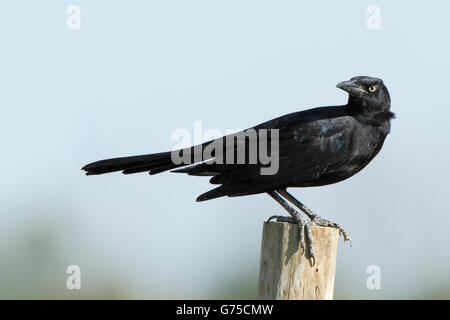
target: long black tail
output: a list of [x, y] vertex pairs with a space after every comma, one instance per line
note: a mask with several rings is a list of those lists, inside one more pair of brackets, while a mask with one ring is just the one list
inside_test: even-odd
[[[120, 171], [125, 174], [129, 174], [148, 171], [151, 174], [155, 174], [176, 168], [181, 167], [201, 161], [202, 161], [201, 156], [203, 148], [211, 142], [207, 142], [201, 145], [175, 151], [181, 156], [188, 151], [191, 157], [191, 162], [177, 164], [172, 161], [172, 152], [166, 152], [144, 155], [125, 157], [102, 160], [85, 165], [82, 170], [86, 171], [86, 175], [96, 175], [113, 172]], [[197, 157], [199, 153], [201, 157]]]
[[171, 157], [171, 152], [163, 152], [163, 153], [135, 156], [115, 158], [97, 161], [86, 165], [81, 169], [86, 171], [86, 175], [96, 175], [118, 171], [122, 171], [124, 174], [128, 174], [141, 172], [150, 171], [150, 174], [154, 174], [175, 168], [179, 166], [173, 163]]

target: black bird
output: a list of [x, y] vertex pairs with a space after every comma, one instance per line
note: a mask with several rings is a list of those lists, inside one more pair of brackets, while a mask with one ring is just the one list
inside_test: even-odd
[[[390, 110], [390, 97], [386, 87], [381, 79], [364, 76], [360, 76], [336, 85], [350, 94], [347, 105], [321, 107], [293, 113], [274, 119], [244, 131], [244, 133], [255, 132], [259, 142], [264, 138], [261, 133], [264, 129], [271, 132], [278, 128], [278, 150], [271, 148], [272, 155], [277, 155], [278, 170], [272, 174], [262, 174], [261, 169], [266, 166], [260, 161], [251, 163], [247, 154], [243, 163], [237, 164], [220, 161], [215, 162], [198, 155], [203, 155], [207, 147], [217, 140], [193, 147], [174, 151], [180, 156], [187, 156], [189, 162], [175, 163], [173, 159], [174, 152], [168, 152], [103, 160], [92, 163], [83, 167], [87, 175], [92, 175], [120, 171], [126, 174], [148, 171], [151, 175], [181, 167], [173, 171], [199, 176], [212, 176], [210, 182], [220, 186], [199, 196], [196, 201], [203, 201], [225, 196], [242, 196], [261, 193], [267, 193], [288, 211], [291, 217], [274, 216], [269, 219], [275, 218], [279, 221], [293, 222], [299, 224], [300, 243], [302, 249], [310, 258], [314, 258], [310, 226], [314, 225], [338, 228], [345, 241], [350, 239], [348, 235], [338, 224], [319, 217], [285, 190], [289, 187], [307, 187], [328, 185], [347, 179], [361, 170], [378, 154], [390, 129], [390, 120], [396, 116]], [[242, 145], [249, 150], [250, 138], [246, 137], [233, 145], [233, 156]], [[293, 208], [289, 205], [287, 200], [310, 217], [307, 221]], [[220, 158], [215, 148], [209, 157], [214, 160]]]

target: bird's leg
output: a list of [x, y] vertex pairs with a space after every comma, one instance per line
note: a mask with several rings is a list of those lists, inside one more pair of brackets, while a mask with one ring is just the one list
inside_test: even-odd
[[286, 222], [298, 224], [299, 230], [300, 241], [300, 245], [302, 250], [302, 254], [306, 251], [306, 257], [312, 259], [311, 263], [314, 265], [315, 263], [312, 234], [310, 228], [311, 222], [304, 220], [300, 213], [293, 208], [278, 194], [274, 191], [268, 192], [268, 194], [284, 208], [292, 217], [274, 216], [270, 217], [269, 221], [274, 218], [276, 218], [278, 222]]
[[316, 214], [308, 208], [301, 202], [285, 190], [277, 190], [278, 193], [297, 207], [302, 211], [310, 218], [313, 225], [326, 227], [330, 227], [338, 229], [340, 234], [344, 237], [344, 241], [350, 241], [351, 245], [352, 241], [348, 233], [338, 224], [328, 220], [322, 218]]
[[297, 199], [285, 190], [279, 189], [281, 190], [277, 190], [277, 192], [293, 204], [297, 207], [303, 212], [312, 220], [317, 217], [317, 214], [316, 214]]

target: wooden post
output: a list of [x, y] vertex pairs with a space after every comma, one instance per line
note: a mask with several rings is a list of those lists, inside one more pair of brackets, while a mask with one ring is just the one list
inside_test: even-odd
[[261, 252], [259, 282], [258, 299], [294, 300], [305, 299], [333, 299], [336, 262], [339, 231], [333, 228], [312, 226], [311, 229], [314, 241], [315, 265], [311, 266], [309, 261], [301, 253], [299, 246], [298, 226], [294, 224], [277, 222], [264, 222]]

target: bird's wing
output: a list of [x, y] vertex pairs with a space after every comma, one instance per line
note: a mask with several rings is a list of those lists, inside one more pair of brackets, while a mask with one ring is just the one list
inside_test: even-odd
[[234, 196], [258, 193], [285, 187], [295, 184], [312, 182], [323, 174], [328, 173], [337, 168], [350, 159], [352, 138], [355, 122], [351, 116], [343, 116], [327, 119], [297, 119], [291, 116], [286, 119], [278, 118], [254, 128], [257, 129], [279, 129], [279, 149], [278, 153], [279, 169], [274, 175], [261, 175], [262, 165], [258, 164], [251, 165], [247, 164], [236, 165], [208, 164], [202, 163], [189, 168], [184, 168], [177, 171], [195, 175], [214, 175], [210, 183], [223, 185], [199, 197], [200, 201], [225, 195]]

